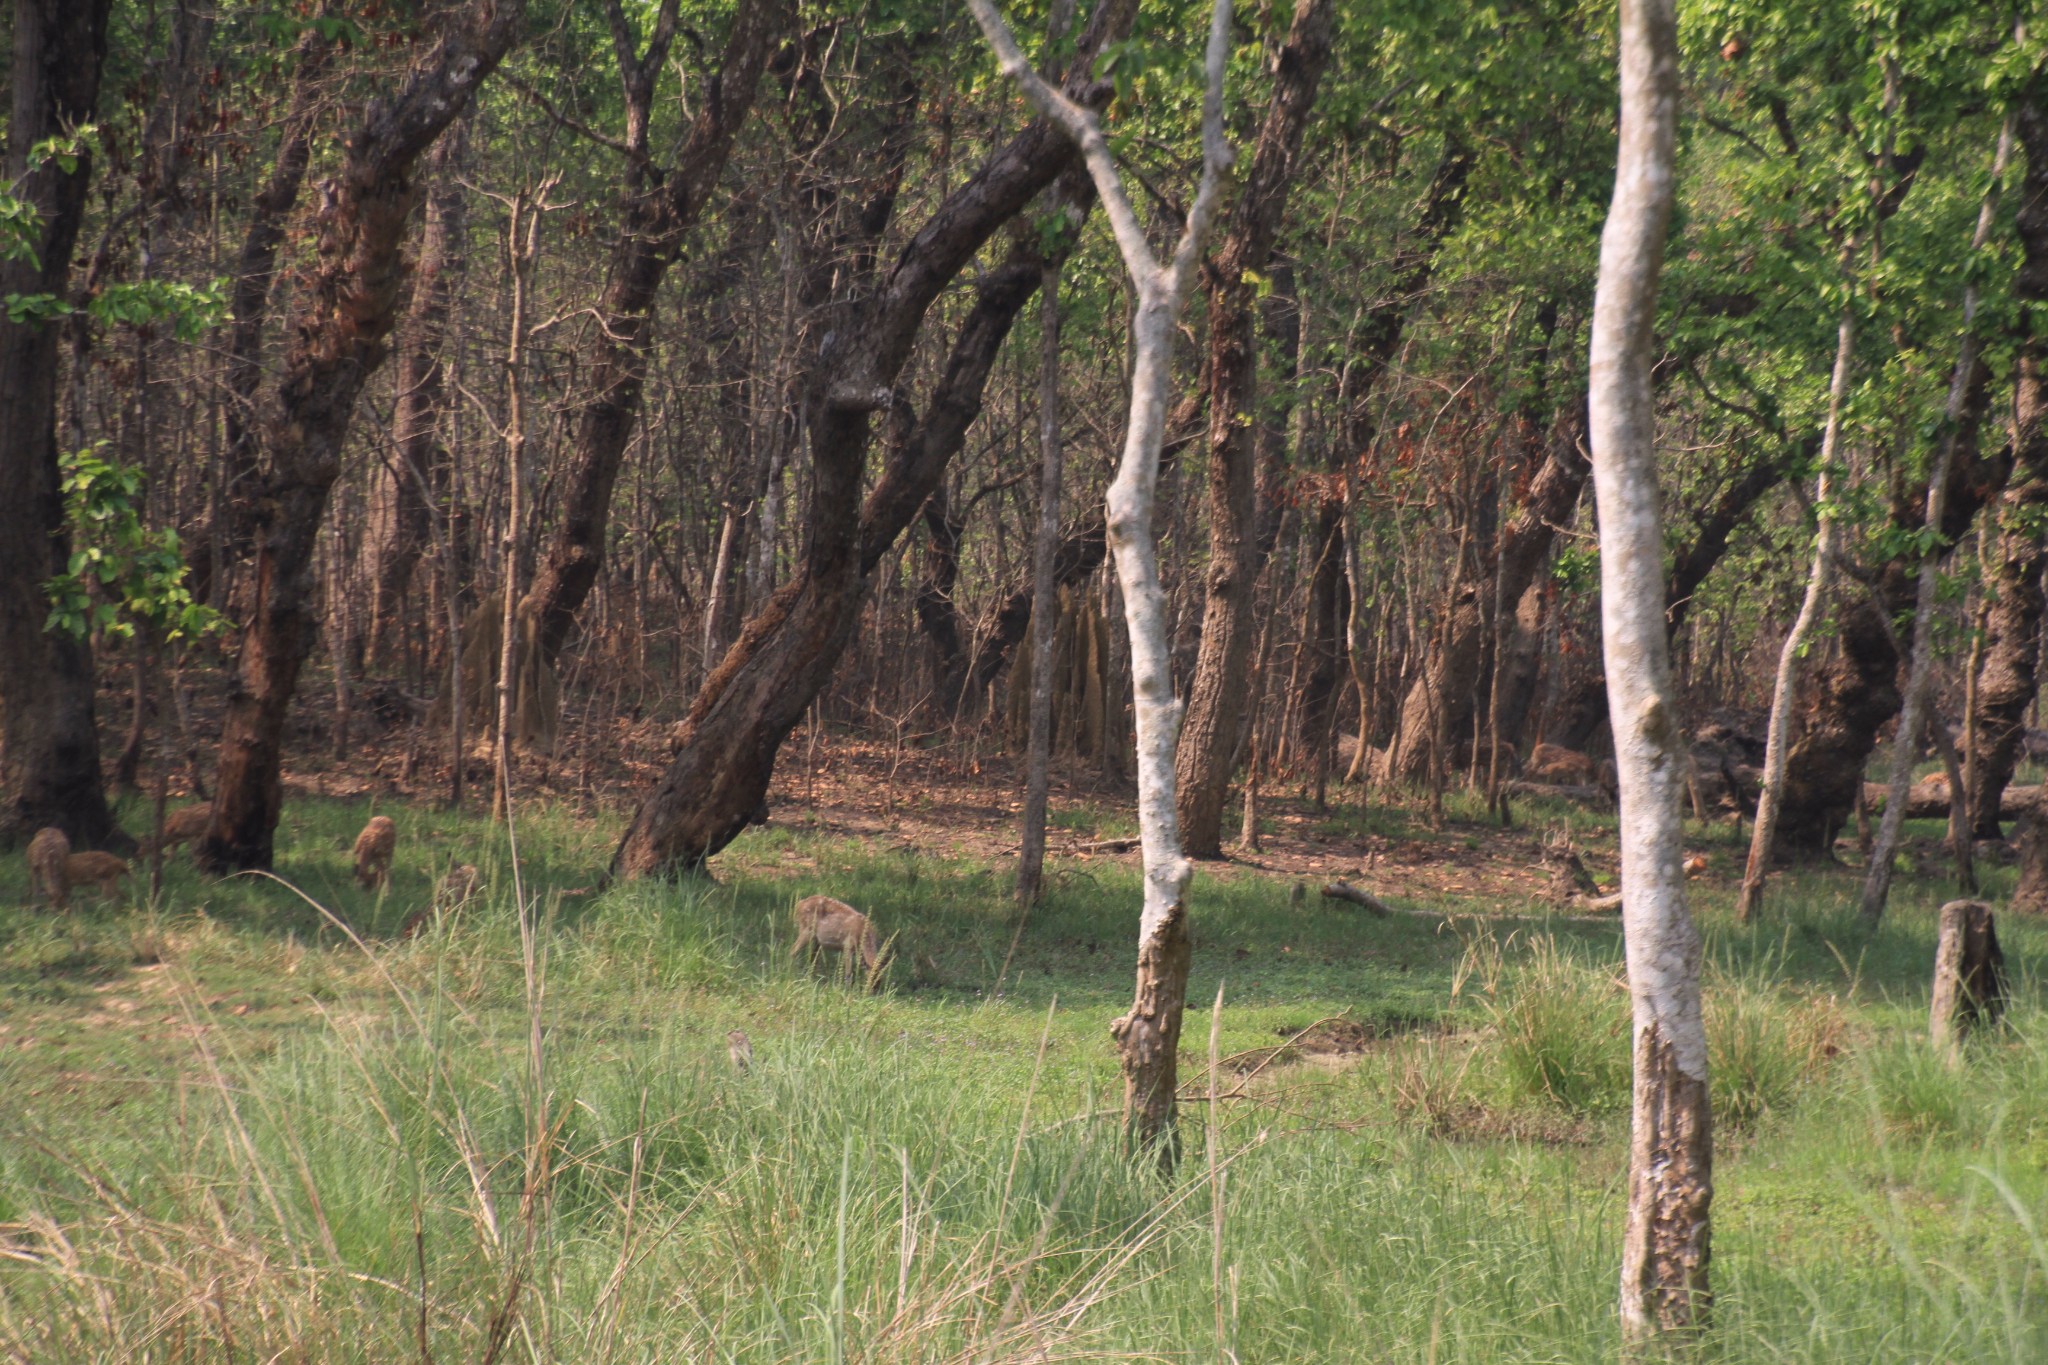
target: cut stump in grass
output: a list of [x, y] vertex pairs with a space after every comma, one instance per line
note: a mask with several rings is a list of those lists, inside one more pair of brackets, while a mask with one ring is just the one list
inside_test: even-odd
[[1992, 906], [1982, 901], [1956, 900], [1941, 907], [1930, 1022], [1931, 1037], [1936, 1047], [1953, 1052], [1970, 1032], [1996, 1023], [2002, 1013], [2006, 991], [2003, 955], [1996, 936]]

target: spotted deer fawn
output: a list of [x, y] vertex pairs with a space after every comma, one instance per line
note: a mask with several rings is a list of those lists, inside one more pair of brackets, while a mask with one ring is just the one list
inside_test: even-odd
[[388, 882], [395, 848], [397, 828], [393, 820], [385, 816], [373, 816], [366, 823], [354, 844], [355, 878], [359, 885], [367, 889], [377, 888]]

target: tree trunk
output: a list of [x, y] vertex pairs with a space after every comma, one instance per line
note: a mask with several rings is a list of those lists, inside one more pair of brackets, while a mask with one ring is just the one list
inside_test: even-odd
[[752, 0], [739, 4], [718, 72], [707, 85], [685, 140], [672, 165], [658, 172], [645, 160], [653, 95], [676, 23], [676, 0], [665, 0], [646, 51], [638, 55], [619, 0], [606, 3], [629, 110], [627, 145], [636, 151], [622, 195], [622, 226], [612, 254], [605, 292], [596, 308], [581, 362], [588, 388], [568, 420], [573, 435], [568, 469], [555, 490], [559, 521], [528, 596], [527, 610], [536, 615], [544, 660], [552, 665], [569, 639], [577, 613], [599, 575], [613, 489], [638, 418], [647, 370], [651, 315], [663, 278], [682, 252], [686, 234], [701, 215], [725, 167], [734, 138], [751, 110], [772, 46], [795, 22], [789, 0]]
[[390, 453], [375, 474], [369, 529], [373, 579], [370, 645], [372, 660], [381, 660], [400, 624], [400, 609], [422, 549], [431, 538], [429, 494], [444, 491], [450, 473], [441, 429], [450, 401], [444, 357], [449, 320], [466, 266], [467, 191], [460, 178], [467, 160], [469, 117], [455, 122], [436, 145], [431, 157], [425, 220], [412, 300], [401, 335]]
[[1624, 1338], [1638, 1341], [1702, 1325], [1707, 1310], [1712, 1151], [1706, 1044], [1700, 997], [1701, 943], [1686, 906], [1680, 804], [1687, 767], [1670, 675], [1652, 384], [1657, 289], [1674, 192], [1678, 81], [1676, 16], [1672, 0], [1622, 0], [1620, 36], [1621, 122], [1614, 198], [1602, 237], [1589, 370], [1589, 422], [1601, 540], [1603, 643], [1620, 787], [1621, 872], [1626, 956], [1633, 1007], [1634, 1095], [1620, 1306]]
[[[1893, 856], [1902, 832], [1912, 772], [1920, 752], [1931, 678], [1933, 648], [1930, 627], [1942, 549], [1930, 544], [1921, 554], [1916, 583], [1911, 662], [1897, 730], [1889, 785], [1890, 793], [1865, 876], [1859, 912], [1874, 925], [1884, 912], [1893, 873]], [[1974, 282], [1965, 285], [1963, 304], [1963, 333], [1946, 405], [1944, 429], [1928, 482], [1926, 520], [1930, 529], [1942, 527], [1950, 474], [1967, 413], [1973, 379], [1979, 368], [1979, 344], [1974, 329], [1978, 298]], [[2008, 115], [1994, 155], [1991, 185], [1984, 198], [1970, 249], [1972, 257], [1983, 251], [1993, 225], [1999, 184], [2010, 155], [2015, 119]]]
[[[998, 229], [1058, 177], [1073, 159], [1073, 144], [1040, 119], [1018, 133], [942, 203], [852, 317], [833, 330], [817, 362], [809, 406], [813, 469], [807, 544], [796, 575], [758, 610], [692, 704], [678, 749], [663, 777], [644, 797], [613, 858], [612, 875], [631, 877], [698, 866], [737, 835], [765, 797], [779, 746], [827, 681], [858, 623], [872, 571], [928, 498], [979, 412], [985, 381], [1014, 318], [1038, 287], [1042, 264], [1034, 242], [1015, 242], [1004, 262], [983, 276], [923, 420], [914, 423], [895, 386], [930, 305]], [[1091, 66], [1102, 45], [1129, 31], [1133, 0], [1103, 0], [1080, 41], [1071, 82], [1075, 94], [1097, 94]], [[874, 414], [887, 411], [893, 428], [889, 458], [866, 500], [860, 501]]]
[[[86, 641], [44, 628], [51, 608], [42, 585], [67, 569], [70, 551], [60, 480], [56, 412], [60, 333], [56, 325], [0, 317], [0, 803], [0, 843], [55, 825], [78, 848], [124, 843], [105, 800], [94, 710], [94, 670]], [[14, 57], [6, 169], [16, 195], [36, 210], [32, 258], [0, 261], [0, 293], [66, 297], [75, 245], [86, 205], [92, 158], [82, 153], [69, 171], [52, 158], [31, 172], [28, 155], [36, 143], [93, 121], [107, 49], [109, 0], [14, 0]]]
[[2048, 541], [2041, 529], [2048, 512], [2048, 338], [2041, 326], [2048, 299], [2048, 115], [2032, 90], [2018, 109], [2017, 128], [2028, 166], [2018, 200], [2015, 226], [2024, 252], [2013, 289], [2022, 306], [2014, 368], [2013, 469], [1999, 503], [1996, 535], [1986, 526], [1989, 567], [1982, 662], [1971, 725], [1977, 739], [1968, 756], [1972, 782], [1968, 800], [1976, 838], [2000, 838], [2000, 803], [2018, 762], [2025, 735], [2025, 715], [2039, 693], [2044, 568], [2048, 568]]
[[223, 363], [226, 398], [222, 412], [225, 435], [217, 503], [218, 521], [207, 538], [205, 555], [194, 566], [195, 598], [225, 602], [232, 573], [249, 555], [259, 490], [261, 445], [257, 395], [264, 375], [263, 342], [278, 256], [311, 159], [312, 140], [323, 100], [322, 81], [334, 52], [320, 25], [308, 25], [297, 44], [293, 90], [272, 169], [251, 202], [250, 215], [236, 259], [229, 302], [227, 347]]
[[1207, 47], [1201, 181], [1170, 263], [1155, 259], [1133, 207], [1124, 193], [1108, 143], [1092, 113], [1053, 90], [1031, 70], [989, 0], [969, 0], [970, 8], [994, 47], [1005, 74], [1020, 82], [1040, 110], [1079, 143], [1135, 287], [1130, 404], [1120, 462], [1106, 499], [1106, 523], [1124, 601], [1133, 675], [1138, 803], [1144, 882], [1135, 1001], [1130, 1011], [1112, 1024], [1125, 1078], [1125, 1123], [1133, 1142], [1170, 1172], [1177, 1159], [1175, 1132], [1177, 1056], [1191, 955], [1185, 894], [1193, 872], [1180, 847], [1175, 797], [1174, 753], [1182, 707], [1173, 685], [1166, 597], [1159, 573], [1153, 520], [1160, 455], [1166, 433], [1174, 338], [1203, 236], [1231, 156], [1223, 136], [1222, 86], [1229, 45], [1230, 0], [1216, 0]]
[[[1480, 583], [1463, 583], [1452, 600], [1442, 648], [1433, 650], [1404, 699], [1396, 738], [1397, 774], [1409, 781], [1420, 781], [1428, 774], [1435, 731], [1440, 721], [1446, 734], [1460, 734], [1469, 728], [1480, 693], [1473, 680], [1480, 677], [1486, 630]], [[1502, 596], [1518, 603], [1537, 580], [1556, 537], [1555, 527], [1567, 523], [1580, 497], [1590, 470], [1580, 445], [1584, 430], [1584, 413], [1575, 399], [1560, 410], [1549, 431], [1543, 460], [1500, 533], [1492, 571]], [[1519, 678], [1502, 684], [1509, 689], [1519, 685]], [[1502, 709], [1516, 709], [1511, 700]]]
[[1060, 331], [1058, 266], [1047, 265], [1041, 283], [1041, 337], [1039, 419], [1041, 469], [1039, 521], [1033, 553], [1033, 601], [1041, 605], [1032, 618], [1032, 658], [1038, 662], [1031, 675], [1026, 762], [1026, 785], [1016, 897], [1026, 908], [1037, 900], [1041, 891], [1048, 805], [1055, 648], [1054, 642], [1058, 597], [1055, 562], [1060, 538], [1062, 466], [1059, 408]]
[[1330, 0], [1297, 0], [1287, 41], [1276, 56], [1273, 96], [1225, 238], [1203, 272], [1208, 296], [1209, 552], [1200, 646], [1176, 759], [1179, 818], [1187, 852], [1197, 858], [1220, 858], [1225, 801], [1238, 753], [1253, 614], [1251, 604], [1262, 558], [1256, 554], [1255, 414], [1257, 409], [1256, 282], [1268, 265], [1295, 173], [1303, 134], [1331, 48]]
[[[1775, 838], [1786, 778], [1793, 704], [1806, 645], [1830, 590], [1840, 540], [1833, 467], [1839, 451], [1840, 427], [1854, 345], [1854, 314], [1845, 307], [1840, 318], [1815, 495], [1819, 523], [1811, 569], [1800, 610], [1781, 648], [1768, 723], [1764, 769], [1753, 831], [1737, 907], [1738, 917], [1746, 922], [1756, 915]], [[1847, 482], [1854, 487], [1853, 470]]]
[[384, 342], [406, 297], [407, 271], [401, 247], [417, 196], [411, 171], [502, 58], [523, 25], [520, 0], [479, 0], [444, 32], [393, 99], [373, 101], [354, 133], [319, 220], [318, 249], [278, 385], [275, 418], [266, 425], [266, 462], [257, 516], [255, 581], [235, 679], [224, 717], [211, 826], [194, 853], [212, 871], [269, 867], [281, 802], [281, 749], [287, 708], [317, 632], [313, 552], [358, 395], [387, 354]]

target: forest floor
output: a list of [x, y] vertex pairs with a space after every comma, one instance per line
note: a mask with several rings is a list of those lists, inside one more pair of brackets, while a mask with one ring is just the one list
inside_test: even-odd
[[[1014, 789], [1006, 762], [963, 751], [799, 735], [787, 748], [770, 818], [714, 861], [715, 878], [590, 892], [623, 820], [616, 791], [580, 787], [575, 754], [552, 765], [562, 796], [520, 803], [516, 865], [505, 827], [437, 808], [395, 772], [301, 763], [287, 803], [276, 876], [208, 881], [174, 857], [154, 899], [146, 882], [61, 918], [29, 905], [20, 857], [0, 862], [0, 1348], [19, 1361], [233, 1359], [1599, 1361], [1617, 1358], [1612, 1308], [1626, 1152], [1627, 1008], [1613, 920], [1554, 913], [1536, 857], [1543, 839], [1568, 836], [1603, 883], [1614, 874], [1611, 815], [1532, 801], [1503, 832], [1459, 793], [1434, 822], [1420, 803], [1336, 787], [1322, 812], [1287, 790], [1269, 804], [1260, 853], [1199, 872], [1180, 1174], [1161, 1180], [1121, 1154], [1108, 1021], [1128, 1005], [1137, 900], [1136, 857], [1099, 846], [1135, 833], [1125, 796], [1082, 774], [1056, 788], [1049, 897], [1021, 923], [1010, 897]], [[1926, 826], [1882, 928], [1861, 927], [1847, 866], [1785, 872], [1759, 925], [1729, 914], [1741, 850], [1733, 825], [1687, 827], [1708, 871], [1691, 885], [1706, 938], [1718, 1139], [1713, 1360], [2028, 1361], [2048, 1358], [2048, 924], [2000, 922], [2016, 997], [2007, 1024], [1951, 1067], [1924, 1042], [1935, 907], [1951, 893]], [[874, 990], [787, 958], [792, 900], [821, 891], [870, 911], [893, 949]], [[391, 886], [366, 892], [349, 879], [348, 844], [373, 807], [403, 829]], [[485, 893], [410, 939], [398, 934], [451, 864], [477, 863]], [[1314, 892], [1339, 876], [1408, 912], [1377, 920]], [[730, 1029], [752, 1039], [745, 1073], [727, 1060]]]

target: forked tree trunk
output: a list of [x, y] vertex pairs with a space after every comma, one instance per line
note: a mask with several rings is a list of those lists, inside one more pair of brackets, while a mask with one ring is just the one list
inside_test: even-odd
[[[1893, 873], [1893, 857], [1902, 833], [1913, 769], [1919, 756], [1931, 680], [1933, 649], [1930, 626], [1942, 549], [1932, 543], [1922, 551], [1917, 575], [1911, 658], [1895, 743], [1887, 803], [1866, 871], [1859, 911], [1867, 922], [1876, 923], [1884, 913]], [[1945, 425], [1928, 481], [1926, 522], [1937, 535], [1943, 525], [1948, 486], [1973, 381], [1979, 367], [1979, 343], [1974, 331], [1978, 297], [1974, 281], [1964, 286], [1962, 336], [1945, 409]], [[2007, 116], [1994, 156], [1991, 186], [1983, 200], [1969, 252], [1973, 257], [1984, 249], [1993, 224], [1999, 184], [2010, 154], [2015, 119]]]
[[384, 342], [406, 297], [407, 270], [401, 249], [417, 195], [411, 174], [420, 158], [498, 64], [519, 32], [524, 15], [521, 0], [481, 0], [456, 17], [392, 99], [374, 101], [355, 130], [319, 221], [318, 251], [279, 380], [275, 417], [266, 425], [266, 462], [257, 513], [255, 579], [235, 677], [224, 717], [211, 825], [194, 852], [201, 865], [216, 871], [270, 866], [280, 808], [282, 743], [286, 714], [302, 666], [318, 634], [313, 553], [357, 398], [386, 355]]
[[732, 143], [753, 105], [771, 48], [794, 23], [794, 7], [786, 0], [743, 0], [738, 5], [720, 66], [706, 86], [682, 146], [670, 166], [659, 168], [646, 157], [655, 90], [677, 25], [677, 0], [663, 0], [645, 51], [638, 52], [620, 0], [605, 4], [625, 92], [628, 147], [634, 150], [622, 196], [622, 222], [582, 360], [587, 389], [570, 417], [572, 450], [555, 498], [559, 520], [523, 608], [537, 617], [543, 657], [551, 666], [569, 639], [577, 613], [600, 573], [611, 499], [626, 448], [637, 425], [648, 364], [652, 311], [667, 269], [681, 256], [687, 233], [701, 215], [725, 167]]
[[2044, 568], [2048, 568], [2048, 541], [2041, 528], [2048, 511], [2048, 316], [2048, 133], [2048, 117], [2037, 90], [2030, 90], [2017, 112], [2017, 132], [2028, 159], [2015, 219], [2023, 254], [2013, 290], [2023, 309], [2018, 327], [2013, 404], [2013, 469], [1999, 502], [1996, 534], [1988, 526], [1980, 533], [1990, 538], [1989, 601], [1971, 726], [1976, 740], [1968, 757], [1972, 781], [1968, 804], [1976, 838], [1999, 838], [2001, 798], [2016, 768], [2025, 735], [2025, 717], [2039, 690]]
[[1670, 673], [1652, 383], [1657, 289], [1674, 192], [1678, 81], [1677, 33], [1674, 0], [1622, 0], [1620, 34], [1621, 119], [1615, 190], [1601, 245], [1589, 371], [1589, 423], [1600, 531], [1604, 654], [1620, 788], [1621, 889], [1628, 974], [1633, 1006], [1633, 1110], [1620, 1306], [1624, 1337], [1634, 1342], [1702, 1325], [1710, 1302], [1708, 1279], [1712, 1151], [1706, 1044], [1700, 997], [1701, 942], [1686, 906], [1680, 804], [1687, 766]]
[[1305, 126], [1331, 49], [1331, 0], [1296, 0], [1288, 41], [1275, 56], [1275, 89], [1224, 240], [1203, 270], [1208, 297], [1209, 551], [1199, 652], [1176, 757], [1179, 819], [1188, 854], [1198, 858], [1219, 858], [1228, 785], [1239, 754], [1253, 618], [1252, 597], [1258, 579], [1255, 420], [1257, 402], [1256, 277], [1266, 273], [1295, 172]]
[[[105, 801], [94, 711], [94, 671], [86, 641], [45, 628], [51, 610], [42, 585], [68, 568], [69, 552], [55, 424], [60, 333], [55, 324], [11, 320], [0, 312], [0, 765], [0, 843], [53, 824], [80, 848], [124, 842]], [[16, 195], [36, 210], [32, 258], [0, 261], [0, 294], [65, 296], [92, 173], [89, 152], [66, 170], [53, 158], [31, 173], [28, 154], [36, 143], [93, 121], [106, 53], [110, 0], [14, 0], [12, 102], [6, 150], [6, 175]]]
[[1222, 85], [1229, 44], [1230, 0], [1216, 0], [1207, 47], [1201, 181], [1172, 258], [1164, 266], [1155, 258], [1117, 172], [1109, 146], [1093, 113], [1052, 89], [1032, 70], [990, 0], [968, 0], [1006, 75], [1020, 83], [1034, 104], [1079, 144], [1135, 287], [1137, 302], [1132, 327], [1132, 387], [1123, 451], [1105, 503], [1108, 532], [1123, 594], [1132, 661], [1139, 816], [1144, 882], [1135, 1001], [1130, 1011], [1112, 1024], [1125, 1078], [1125, 1122], [1132, 1141], [1170, 1170], [1176, 1161], [1175, 1110], [1177, 1055], [1191, 954], [1185, 895], [1193, 872], [1180, 847], [1175, 798], [1174, 751], [1182, 707], [1173, 689], [1168, 620], [1152, 525], [1160, 454], [1165, 435], [1174, 337], [1209, 217], [1232, 156], [1223, 137]]
[[[922, 421], [912, 422], [908, 400], [895, 387], [931, 304], [996, 232], [1072, 163], [1073, 146], [1042, 119], [1024, 128], [942, 203], [819, 356], [811, 400], [812, 480], [805, 554], [796, 574], [749, 621], [694, 700], [671, 766], [645, 796], [613, 857], [612, 876], [632, 877], [697, 867], [738, 835], [766, 796], [779, 747], [829, 679], [858, 624], [872, 572], [928, 499], [978, 413], [985, 382], [1016, 315], [1037, 289], [1043, 264], [1034, 242], [1015, 242], [1005, 260], [982, 277]], [[1081, 37], [1069, 82], [1076, 95], [1109, 96], [1091, 75], [1095, 54], [1130, 30], [1135, 0], [1103, 0]], [[887, 411], [893, 428], [886, 462], [865, 500], [861, 501], [873, 416]]]
[[1854, 347], [1854, 315], [1845, 307], [1840, 318], [1815, 495], [1819, 523], [1812, 566], [1800, 609], [1781, 649], [1768, 724], [1761, 790], [1737, 909], [1739, 918], [1747, 922], [1757, 914], [1782, 806], [1793, 710], [1805, 648], [1829, 591], [1839, 550], [1839, 523], [1836, 515], [1833, 464], [1838, 454], [1842, 412]]

